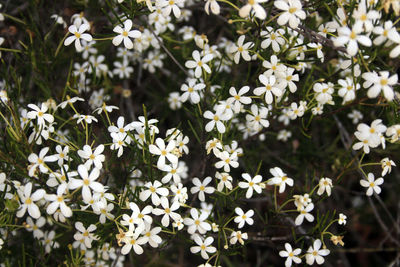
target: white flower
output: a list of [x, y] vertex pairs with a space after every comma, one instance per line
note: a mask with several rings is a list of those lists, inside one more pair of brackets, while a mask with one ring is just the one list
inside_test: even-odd
[[179, 99], [183, 102], [185, 102], [189, 99], [194, 104], [195, 104], [199, 103], [201, 98], [200, 95], [203, 93], [200, 91], [206, 87], [204, 83], [197, 83], [197, 79], [188, 79], [188, 84], [182, 84], [181, 88], [180, 90], [184, 92]]
[[112, 220], [116, 217], [110, 212], [114, 209], [114, 204], [112, 203], [107, 204], [109, 205], [104, 205], [104, 207], [102, 207], [97, 211], [95, 211], [96, 214], [100, 214], [99, 218], [99, 222], [102, 224], [104, 224], [106, 221], [106, 219]]
[[124, 42], [124, 46], [128, 49], [132, 49], [133, 48], [133, 44], [130, 38], [138, 38], [141, 36], [141, 32], [137, 30], [131, 30], [132, 26], [132, 21], [128, 18], [124, 23], [124, 27], [122, 30], [122, 27], [118, 25], [112, 30], [118, 34], [120, 34], [113, 38], [112, 43], [116, 46], [118, 46], [122, 41]]
[[48, 162], [53, 162], [57, 160], [57, 157], [53, 155], [51, 156], [46, 156], [47, 152], [49, 151], [49, 147], [45, 147], [43, 148], [42, 148], [38, 155], [34, 153], [32, 153], [28, 156], [28, 160], [31, 164], [29, 168], [29, 176], [33, 177], [35, 174], [36, 169], [39, 167], [40, 171], [43, 173], [47, 173], [49, 169], [45, 163]]
[[96, 168], [100, 169], [102, 168], [102, 164], [105, 160], [105, 156], [102, 154], [104, 150], [104, 145], [100, 144], [93, 152], [90, 146], [89, 145], [85, 145], [82, 150], [78, 150], [78, 154], [82, 159], [86, 159], [88, 160], [84, 163], [88, 170], [93, 164], [94, 164]]
[[390, 21], [385, 21], [383, 27], [379, 25], [377, 26], [373, 29], [373, 33], [379, 36], [374, 39], [373, 43], [378, 46], [385, 42], [388, 39], [393, 42], [399, 44], [400, 42], [400, 35], [397, 31], [395, 26], [394, 28], [393, 22], [389, 20]]
[[176, 110], [181, 108], [182, 106], [182, 100], [180, 95], [179, 92], [171, 92], [169, 95], [168, 100], [169, 106], [172, 110]]
[[282, 90], [287, 87], [289, 87], [290, 92], [293, 93], [297, 91], [297, 87], [295, 83], [293, 82], [298, 81], [299, 81], [299, 76], [298, 74], [294, 74], [292, 73], [296, 70], [293, 68], [286, 68], [284, 71], [278, 72], [276, 74], [279, 79], [279, 85], [278, 85]]
[[216, 15], [218, 15], [220, 12], [220, 7], [217, 1], [215, 0], [205, 0], [206, 2], [206, 3], [204, 8], [206, 13], [209, 15], [209, 11], [211, 8], [211, 12]]
[[211, 151], [212, 150], [214, 154], [215, 155], [219, 155], [222, 149], [223, 149], [221, 141], [215, 138], [212, 140], [207, 141], [206, 146], [207, 153], [208, 155]]
[[128, 60], [123, 60], [123, 62], [116, 61], [113, 63], [115, 67], [114, 71], [113, 69], [113, 74], [118, 75], [119, 78], [121, 79], [125, 78], [129, 78], [131, 74], [134, 70], [133, 67], [129, 66], [129, 64]]
[[155, 141], [156, 145], [151, 144], [149, 147], [150, 154], [159, 155], [159, 157], [157, 162], [157, 166], [160, 170], [161, 169], [165, 166], [165, 159], [167, 158], [171, 163], [175, 164], [179, 161], [178, 160], [177, 156], [172, 153], [175, 149], [175, 145], [176, 145], [174, 140], [169, 141], [167, 146], [165, 146], [165, 143], [163, 139], [159, 138], [158, 137]]
[[71, 208], [66, 205], [64, 201], [68, 201], [68, 199], [64, 199], [63, 195], [65, 194], [67, 188], [67, 184], [61, 184], [57, 189], [57, 194], [48, 194], [44, 197], [47, 201], [51, 202], [47, 207], [46, 212], [51, 215], [55, 213], [57, 209], [61, 208], [60, 209], [62, 213], [65, 217], [70, 217], [72, 216], [72, 212]]
[[362, 123], [357, 126], [357, 130], [354, 134], [360, 142], [354, 144], [352, 148], [355, 150], [359, 150], [359, 149], [363, 148], [364, 152], [364, 153], [368, 154], [370, 151], [370, 147], [375, 148], [379, 146], [381, 143], [383, 147], [384, 145], [383, 140], [384, 142], [383, 133], [387, 130], [386, 126], [382, 124], [382, 120], [379, 119], [372, 121], [371, 126], [365, 125], [367, 124]]
[[361, 25], [358, 24], [354, 25], [352, 29], [348, 28], [347, 26], [339, 28], [338, 31], [338, 37], [334, 39], [334, 45], [337, 46], [341, 46], [347, 44], [347, 53], [351, 56], [355, 56], [357, 53], [359, 48], [358, 47], [358, 43], [362, 43], [361, 44], [368, 47], [372, 45], [372, 42], [370, 38], [365, 35], [361, 35], [362, 29]]
[[348, 118], [352, 119], [353, 124], [357, 124], [362, 118], [363, 120], [363, 116], [361, 112], [357, 110], [354, 110], [346, 116], [348, 116]]
[[253, 130], [257, 132], [263, 129], [263, 127], [265, 128], [269, 127], [270, 124], [268, 120], [266, 119], [269, 111], [268, 108], [264, 107], [259, 108], [255, 103], [251, 107], [251, 114], [247, 114], [246, 116], [246, 120], [248, 124], [252, 129]]
[[157, 248], [162, 242], [162, 240], [160, 236], [158, 236], [162, 229], [161, 227], [154, 227], [152, 230], [150, 224], [148, 224], [147, 223], [146, 228], [144, 231], [144, 235], [141, 237], [144, 239], [145, 243], [149, 243], [150, 246], [154, 248]]
[[130, 231], [126, 233], [125, 232], [125, 236], [121, 241], [126, 244], [122, 247], [121, 252], [121, 254], [125, 255], [129, 253], [133, 247], [134, 252], [139, 255], [143, 253], [143, 248], [140, 246], [144, 244], [148, 241], [143, 237], [139, 237], [140, 233], [139, 231], [132, 232]]
[[33, 230], [33, 234], [34, 238], [41, 239], [44, 235], [43, 231], [40, 229], [46, 224], [46, 220], [44, 217], [40, 217], [34, 222], [31, 217], [27, 217], [26, 224], [27, 222], [26, 227], [27, 231], [32, 232]]
[[292, 261], [293, 261], [298, 264], [301, 263], [301, 259], [296, 255], [299, 255], [301, 253], [301, 249], [299, 248], [293, 250], [290, 244], [289, 243], [285, 243], [285, 250], [280, 251], [279, 254], [282, 257], [286, 257], [285, 266], [288, 267], [292, 266]]
[[307, 221], [312, 222], [314, 221], [314, 217], [312, 214], [308, 213], [314, 209], [314, 205], [315, 204], [311, 203], [306, 206], [300, 206], [299, 210], [300, 214], [296, 217], [295, 222], [296, 225], [300, 225], [303, 223], [304, 217]]
[[393, 143], [399, 140], [400, 134], [400, 125], [398, 124], [394, 125], [393, 125], [387, 128], [386, 135], [392, 139], [389, 141]]
[[285, 191], [286, 185], [286, 184], [289, 186], [293, 186], [294, 182], [292, 178], [288, 178], [286, 173], [285, 173], [278, 167], [274, 167], [269, 170], [273, 177], [268, 180], [268, 184], [270, 185], [274, 185], [279, 186], [279, 193], [283, 193]]
[[251, 217], [254, 215], [254, 211], [252, 209], [248, 210], [245, 214], [244, 212], [241, 208], [237, 207], [235, 208], [235, 212], [237, 215], [234, 220], [235, 223], [238, 223], [238, 227], [239, 229], [243, 227], [245, 224], [246, 223], [250, 225], [253, 225], [254, 221]]
[[92, 36], [87, 33], [83, 33], [86, 31], [90, 28], [89, 24], [83, 23], [85, 24], [80, 25], [78, 29], [76, 25], [73, 25], [69, 26], [68, 30], [72, 35], [65, 39], [64, 44], [65, 46], [69, 46], [71, 43], [75, 41], [75, 47], [77, 51], [78, 52], [82, 52], [83, 48], [80, 41], [82, 39], [88, 42], [92, 41]]
[[379, 75], [375, 72], [369, 72], [363, 73], [362, 77], [366, 80], [363, 84], [363, 87], [368, 88], [369, 88], [367, 94], [369, 98], [376, 98], [380, 93], [382, 90], [384, 96], [388, 101], [392, 101], [394, 97], [394, 93], [393, 86], [397, 84], [398, 78], [397, 74], [395, 74], [390, 77], [389, 76], [389, 72], [387, 71], [381, 71], [380, 70]]
[[207, 177], [201, 182], [196, 176], [192, 181], [195, 186], [190, 189], [192, 190], [190, 190], [192, 194], [199, 192], [198, 196], [200, 201], [205, 201], [205, 193], [210, 194], [214, 193], [215, 190], [216, 189], [211, 186], [207, 186], [212, 180], [212, 178], [211, 177]]
[[259, 3], [263, 3], [269, 0], [248, 0], [247, 4], [240, 9], [239, 12], [239, 16], [243, 18], [244, 18], [249, 16], [251, 11], [252, 11], [256, 14], [254, 15], [261, 20], [267, 19], [266, 18], [266, 13], [264, 9]]
[[367, 179], [364, 179], [360, 180], [361, 187], [362, 186], [368, 188], [366, 192], [367, 197], [368, 196], [372, 196], [375, 191], [376, 194], [380, 194], [381, 190], [381, 189], [379, 186], [383, 184], [384, 180], [382, 177], [379, 178], [375, 180], [374, 174], [372, 173], [368, 173], [368, 175]]
[[216, 125], [218, 132], [223, 133], [226, 131], [226, 128], [222, 121], [225, 121], [229, 119], [229, 117], [226, 112], [224, 114], [222, 109], [218, 109], [215, 113], [212, 113], [212, 112], [208, 110], [204, 112], [203, 116], [207, 119], [211, 120], [206, 124], [205, 129], [208, 133], [209, 132], [213, 130]]
[[170, 219], [168, 218], [172, 218], [175, 222], [181, 218], [180, 214], [173, 212], [180, 208], [180, 203], [176, 201], [172, 203], [170, 207], [168, 199], [165, 197], [161, 197], [161, 205], [163, 209], [157, 208], [152, 211], [156, 216], [164, 215], [161, 220], [161, 222], [164, 227], [168, 227], [170, 223]]
[[283, 92], [282, 92], [281, 88], [278, 87], [275, 76], [272, 75], [268, 77], [262, 74], [258, 76], [260, 81], [264, 86], [255, 88], [253, 92], [254, 92], [255, 95], [259, 96], [263, 94], [265, 94], [265, 101], [267, 104], [271, 104], [273, 102], [274, 96], [279, 97], [281, 97]]
[[46, 253], [50, 253], [52, 248], [57, 248], [59, 247], [59, 243], [54, 240], [55, 238], [55, 230], [54, 232], [53, 230], [49, 232], [47, 230], [44, 234], [43, 240], [41, 240], [42, 245], [45, 246], [45, 251]]
[[298, 210], [302, 209], [308, 205], [308, 204], [312, 202], [312, 200], [309, 195], [310, 194], [305, 194], [303, 195], [295, 195], [293, 196], [294, 200], [294, 203]]
[[329, 103], [328, 104], [334, 103], [332, 101], [332, 93], [334, 92], [333, 85], [332, 83], [315, 83], [313, 87], [314, 92], [316, 92], [316, 100], [322, 105]]
[[268, 26], [266, 28], [267, 31], [261, 31], [260, 36], [266, 39], [261, 42], [261, 48], [264, 49], [268, 48], [271, 45], [274, 52], [276, 52], [276, 53], [280, 51], [280, 46], [283, 46], [285, 43], [285, 39], [281, 37], [285, 34], [284, 30], [280, 28], [275, 31], [272, 27]]
[[225, 187], [229, 190], [232, 190], [232, 178], [229, 174], [224, 172], [222, 173], [216, 172], [215, 177], [220, 181], [217, 186], [217, 190], [220, 192], [222, 192], [224, 187]]
[[181, 183], [177, 183], [179, 184], [175, 184], [171, 185], [170, 189], [174, 194], [173, 202], [174, 201], [178, 201], [181, 203], [185, 203], [188, 197], [187, 190], [187, 188], [182, 186], [184, 185]]
[[221, 160], [215, 163], [215, 167], [219, 169], [220, 168], [224, 168], [222, 169], [226, 172], [230, 172], [230, 167], [236, 168], [239, 166], [237, 154], [235, 151], [233, 154], [230, 154], [226, 151], [222, 151], [217, 157]]
[[347, 216], [342, 213], [339, 214], [338, 224], [341, 225], [343, 224], [344, 226], [346, 223]]
[[64, 160], [68, 161], [72, 161], [72, 159], [68, 156], [69, 150], [69, 146], [65, 146], [63, 149], [60, 145], [57, 145], [55, 149], [56, 149], [57, 154], [55, 154], [55, 157], [57, 157], [57, 162], [60, 167], [63, 166], [64, 162]]
[[279, 9], [284, 11], [279, 17], [277, 21], [280, 26], [285, 25], [288, 21], [291, 28], [297, 28], [299, 23], [300, 23], [300, 19], [303, 20], [306, 18], [306, 14], [302, 9], [302, 5], [300, 1], [298, 0], [289, 0], [285, 1], [283, 0], [277, 0], [279, 1], [274, 1], [274, 6]]
[[193, 60], [186, 61], [185, 65], [186, 67], [191, 69], [195, 69], [195, 76], [196, 78], [200, 78], [202, 74], [202, 69], [208, 73], [211, 73], [211, 69], [210, 68], [206, 63], [212, 60], [213, 59], [213, 55], [211, 54], [207, 54], [205, 55], [201, 58], [199, 51], [195, 50], [192, 53]]
[[88, 115], [74, 114], [73, 118], [77, 119], [77, 124], [82, 123], [80, 122], [85, 121], [85, 123], [89, 124], [93, 123], [91, 122], [93, 121], [97, 122], [98, 121], [94, 116], [90, 115]]
[[306, 262], [308, 265], [312, 265], [314, 264], [314, 260], [318, 265], [320, 265], [324, 263], [324, 259], [323, 256], [326, 256], [330, 254], [330, 251], [327, 249], [320, 249], [322, 245], [322, 244], [321, 240], [318, 239], [314, 241], [313, 246], [310, 246], [306, 254]]
[[238, 186], [243, 189], [248, 188], [246, 193], [246, 197], [247, 199], [251, 198], [253, 194], [253, 190], [260, 194], [262, 190], [262, 188], [260, 184], [262, 182], [262, 178], [261, 175], [256, 175], [255, 177], [251, 178], [251, 176], [247, 173], [243, 173], [242, 176], [242, 178], [246, 180], [248, 182], [239, 182]]
[[347, 102], [349, 102], [355, 99], [356, 97], [355, 93], [357, 92], [355, 91], [360, 89], [360, 84], [356, 83], [356, 84], [353, 83], [353, 79], [348, 77], [345, 78], [347, 79], [339, 79], [338, 82], [341, 87], [338, 92], [339, 96], [343, 97], [343, 104]]
[[38, 126], [43, 126], [46, 122], [51, 123], [55, 120], [54, 119], [53, 115], [46, 113], [48, 109], [48, 106], [44, 103], [42, 103], [40, 108], [37, 106], [33, 104], [28, 104], [28, 107], [34, 110], [27, 113], [27, 117], [30, 119], [37, 119], [37, 122]]
[[388, 173], [391, 173], [392, 166], [396, 166], [396, 165], [393, 160], [390, 160], [390, 159], [386, 157], [387, 158], [382, 159], [381, 161], [382, 173], [381, 175], [384, 176]]
[[238, 93], [234, 87], [231, 87], [229, 90], [229, 94], [233, 97], [230, 97], [226, 100], [231, 103], [233, 103], [232, 104], [234, 108], [233, 109], [235, 113], [239, 113], [241, 109], [242, 105], [246, 104], [250, 104], [252, 100], [251, 99], [250, 97], [244, 96], [244, 94], [248, 92], [250, 88], [248, 87], [250, 86], [243, 86]]
[[127, 144], [127, 139], [131, 138], [125, 133], [115, 132], [113, 132], [109, 135], [111, 135], [113, 144], [110, 147], [111, 150], [118, 150], [117, 155], [117, 157], [120, 157], [123, 153], [123, 149]]
[[93, 224], [89, 225], [88, 229], [84, 227], [82, 222], [76, 222], [75, 224], [75, 228], [80, 232], [75, 233], [74, 238], [76, 240], [72, 246], [76, 248], [80, 245], [81, 250], [86, 250], [86, 248], [91, 248], [91, 244], [93, 240], [97, 240], [98, 238], [92, 232], [96, 230], [98, 228]]
[[364, 0], [359, 2], [358, 9], [353, 11], [352, 16], [355, 20], [355, 25], [362, 28], [364, 26], [366, 32], [371, 32], [374, 26], [373, 25], [374, 21], [380, 18], [380, 14], [378, 11], [374, 10], [369, 10], [367, 13], [366, 1]]
[[230, 244], [234, 245], [235, 244], [239, 241], [240, 244], [243, 245], [244, 245], [244, 240], [246, 240], [248, 239], [248, 235], [247, 233], [243, 233], [240, 231], [234, 231], [231, 233], [230, 240]]
[[206, 232], [211, 230], [211, 225], [207, 222], [205, 221], [209, 215], [209, 213], [207, 212], [202, 212], [199, 217], [199, 214], [197, 210], [198, 209], [192, 208], [190, 212], [192, 218], [185, 218], [183, 221], [184, 224], [188, 226], [187, 230], [189, 234], [193, 234], [197, 231], [201, 234], [205, 234]]
[[248, 50], [254, 46], [254, 43], [252, 42], [248, 42], [244, 44], [245, 36], [246, 35], [241, 35], [238, 39], [237, 43], [236, 44], [232, 44], [229, 51], [231, 54], [235, 53], [234, 56], [234, 62], [237, 64], [239, 64], [240, 58], [241, 56], [246, 61], [250, 61], [251, 59], [251, 57]]
[[319, 187], [317, 193], [318, 195], [322, 195], [326, 190], [327, 195], [330, 196], [331, 194], [332, 180], [329, 178], [321, 178], [319, 182]]
[[321, 45], [323, 44], [317, 43], [309, 43], [306, 45], [316, 50], [317, 54], [317, 58], [321, 60], [321, 62], [324, 62], [324, 55], [322, 51], [323, 46]]
[[19, 199], [22, 204], [21, 204], [17, 213], [16, 214], [17, 217], [22, 217], [28, 209], [28, 213], [31, 217], [36, 219], [40, 217], [41, 213], [38, 207], [34, 202], [38, 201], [44, 197], [46, 193], [44, 189], [40, 189], [36, 190], [33, 194], [31, 194], [32, 188], [32, 183], [27, 183], [22, 190], [20, 189], [17, 191], [19, 196]]
[[215, 247], [211, 246], [214, 240], [213, 237], [208, 237], [203, 241], [199, 235], [197, 234], [192, 237], [198, 246], [194, 246], [190, 248], [190, 251], [194, 254], [200, 252], [203, 259], [207, 260], [209, 257], [207, 253], [214, 253], [217, 251]]
[[284, 129], [282, 129], [282, 130], [278, 132], [277, 140], [282, 140], [280, 141], [286, 142], [292, 135], [292, 133], [291, 132]]
[[159, 195], [164, 197], [168, 196], [169, 190], [166, 188], [160, 187], [163, 185], [158, 181], [154, 181], [154, 183], [148, 182], [143, 186], [147, 188], [148, 189], [141, 191], [139, 196], [140, 200], [145, 201], [151, 196], [152, 203], [156, 206], [160, 205], [161, 201]]
[[181, 16], [181, 12], [180, 8], [183, 8], [185, 0], [159, 0], [158, 2], [157, 0], [157, 5], [162, 8], [164, 18], [165, 17], [169, 17], [172, 10], [175, 17], [178, 18]]
[[82, 196], [85, 201], [89, 202], [92, 197], [91, 191], [90, 189], [94, 190], [96, 192], [103, 192], [104, 190], [104, 186], [100, 183], [96, 181], [99, 177], [100, 173], [99, 169], [95, 168], [90, 172], [90, 175], [88, 172], [88, 168], [84, 165], [79, 165], [78, 168], [78, 172], [82, 179], [79, 179], [71, 178], [69, 184], [69, 188], [71, 189], [82, 188]]

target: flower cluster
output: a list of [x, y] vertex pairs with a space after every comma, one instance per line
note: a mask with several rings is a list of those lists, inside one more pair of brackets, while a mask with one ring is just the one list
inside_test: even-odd
[[[231, 264], [229, 258], [255, 265], [269, 264], [290, 266], [294, 264], [321, 265], [327, 260], [336, 266], [334, 246], [344, 246], [343, 233], [362, 229], [354, 226], [360, 211], [373, 214], [382, 229], [388, 231], [380, 243], [400, 246], [393, 233], [400, 231], [391, 213], [394, 196], [379, 194], [394, 185], [395, 165], [400, 135], [398, 65], [396, 59], [400, 54], [400, 36], [396, 18], [388, 9], [398, 13], [400, 8], [394, 3], [360, 0], [321, 3], [296, 0], [249, 0], [244, 2], [179, 0], [117, 1], [72, 1], [62, 14], [49, 14], [40, 21], [22, 6], [15, 9], [23, 13], [15, 18], [8, 6], [0, 16], [0, 28], [13, 23], [18, 24], [2, 31], [8, 35], [0, 38], [1, 64], [5, 66], [0, 72], [0, 127], [3, 133], [0, 137], [0, 263], [9, 266], [26, 265], [25, 256], [33, 265], [35, 254], [44, 264], [76, 266], [124, 266], [128, 264], [164, 264], [157, 262], [189, 259], [190, 266], [218, 266]], [[23, 262], [12, 254], [18, 250], [23, 252]], [[273, 256], [259, 256], [269, 246]], [[81, 13], [71, 14], [76, 5], [82, 9]], [[257, 256], [257, 262], [246, 256], [245, 252]], [[14, 240], [27, 240], [22, 246]], [[375, 208], [376, 199], [383, 210]]]

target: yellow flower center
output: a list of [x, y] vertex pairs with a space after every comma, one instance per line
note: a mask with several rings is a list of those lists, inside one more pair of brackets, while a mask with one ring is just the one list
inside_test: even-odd
[[152, 186], [150, 186], [150, 190], [152, 193], [156, 192], [156, 189]]
[[122, 34], [125, 38], [126, 37], [128, 36], [128, 32], [127, 31], [123, 31]]
[[31, 198], [27, 198], [25, 202], [25, 204], [29, 205], [32, 204], [32, 199]]
[[76, 38], [80, 38], [81, 36], [82, 35], [78, 32], [75, 32], [74, 34]]
[[363, 14], [360, 19], [363, 21], [366, 21], [367, 19], [367, 15], [365, 14]]
[[291, 13], [292, 14], [296, 12], [297, 10], [297, 8], [295, 7], [291, 7], [290, 9], [289, 7], [289, 11], [288, 9], [289, 13]]
[[388, 81], [387, 79], [381, 79], [380, 82], [381, 85], [383, 86], [387, 85]]
[[387, 37], [388, 35], [388, 30], [384, 30], [383, 32], [383, 36]]

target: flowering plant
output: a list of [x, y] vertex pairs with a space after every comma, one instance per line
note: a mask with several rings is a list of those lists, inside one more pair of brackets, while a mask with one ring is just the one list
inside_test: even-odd
[[1, 7], [0, 20], [0, 116], [0, 265], [85, 266], [170, 265], [208, 266], [321, 264], [374, 266], [379, 263], [398, 264], [399, 239], [398, 204], [399, 175], [395, 168], [398, 154], [400, 132], [398, 78], [400, 47], [400, 35], [397, 26], [400, 7], [396, 1], [356, 0], [341, 1], [263, 0], [234, 1], [222, 0], [106, 0], [102, 1], [80, 0], [46, 4], [11, 0]]

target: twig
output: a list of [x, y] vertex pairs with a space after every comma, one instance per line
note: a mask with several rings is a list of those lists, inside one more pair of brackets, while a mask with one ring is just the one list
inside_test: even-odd
[[368, 197], [368, 201], [378, 222], [381, 227], [385, 233], [388, 233], [388, 235], [389, 239], [397, 245], [400, 246], [400, 242], [392, 237], [389, 233], [389, 229], [387, 227], [382, 220], [375, 206], [375, 205], [371, 199], [371, 197]]
[[153, 27], [149, 24], [148, 26], [150, 30], [155, 37], [158, 42], [160, 45], [168, 55], [180, 69], [184, 72], [187, 77], [190, 77], [189, 73], [187, 71], [176, 59], [164, 45], [161, 41], [159, 37], [154, 31]]

